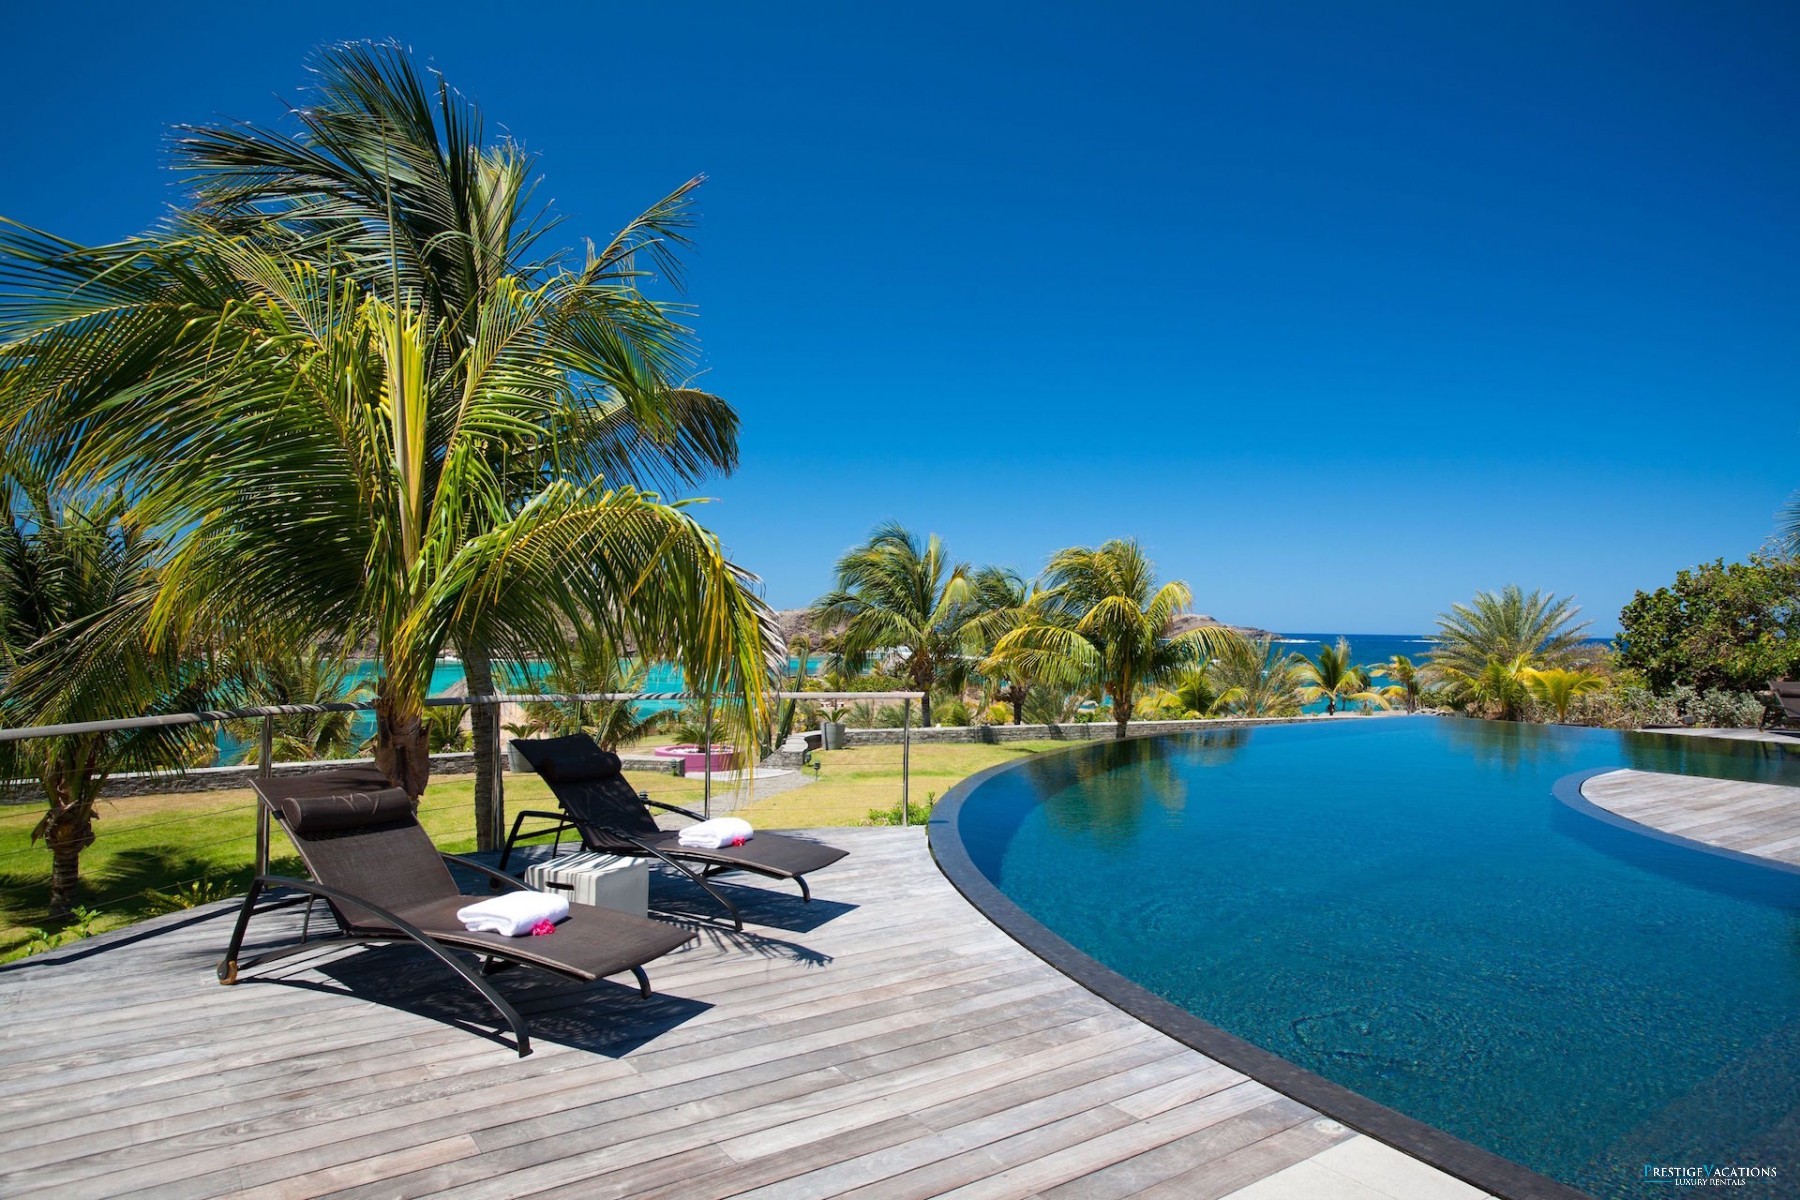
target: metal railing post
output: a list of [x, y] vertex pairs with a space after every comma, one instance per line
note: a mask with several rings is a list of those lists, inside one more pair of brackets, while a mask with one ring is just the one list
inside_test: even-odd
[[[269, 869], [271, 832], [267, 807], [259, 797], [255, 800], [256, 810], [256, 875], [268, 875]], [[273, 726], [273, 716], [264, 716], [261, 720], [258, 777], [266, 780], [272, 776]]]
[[703, 770], [703, 814], [707, 819], [711, 819], [712, 777], [712, 731], [713, 727], [711, 698], [709, 694], [703, 701], [704, 723], [704, 756], [705, 764]]
[[494, 761], [493, 768], [494, 794], [493, 811], [493, 846], [498, 847], [504, 845], [506, 834], [505, 807], [503, 776], [507, 758], [502, 751], [502, 718], [503, 706], [499, 703], [492, 703]]
[[910, 698], [903, 701], [903, 750], [902, 793], [902, 827], [910, 827], [910, 734], [912, 703]]

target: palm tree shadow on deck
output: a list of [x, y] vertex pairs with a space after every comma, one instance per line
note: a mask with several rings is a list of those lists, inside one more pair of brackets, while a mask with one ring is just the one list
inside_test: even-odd
[[[645, 1000], [634, 985], [607, 980], [579, 984], [523, 965], [496, 974], [495, 985], [529, 1022], [532, 1041], [555, 1043], [606, 1057], [623, 1057], [711, 1009], [711, 1003], [658, 992]], [[513, 1048], [511, 1031], [487, 1001], [420, 949], [398, 943], [367, 947], [322, 961], [305, 961], [302, 971], [291, 974], [246, 975], [237, 986], [291, 987], [350, 997], [454, 1026], [498, 1045]], [[648, 966], [654, 982], [655, 963]]]

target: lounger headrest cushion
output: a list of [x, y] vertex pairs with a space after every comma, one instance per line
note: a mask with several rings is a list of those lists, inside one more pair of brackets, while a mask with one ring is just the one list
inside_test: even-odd
[[306, 834], [339, 831], [411, 818], [414, 814], [412, 799], [404, 789], [396, 787], [372, 792], [352, 793], [340, 795], [281, 799], [277, 803], [287, 827], [296, 834]]
[[544, 779], [550, 783], [576, 784], [606, 779], [621, 775], [622, 763], [617, 755], [603, 749], [585, 749], [575, 754], [546, 757], [539, 769]]

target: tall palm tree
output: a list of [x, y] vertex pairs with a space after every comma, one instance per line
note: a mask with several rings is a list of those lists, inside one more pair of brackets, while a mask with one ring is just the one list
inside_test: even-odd
[[[163, 551], [156, 539], [130, 517], [128, 506], [117, 494], [84, 494], [27, 471], [9, 475], [0, 494], [0, 724], [11, 727], [89, 722], [122, 716], [189, 711], [206, 706], [210, 671], [201, 647], [169, 641], [153, 646], [145, 636], [145, 622], [153, 597], [153, 570]], [[192, 725], [105, 733], [85, 733], [0, 743], [0, 779], [37, 781], [46, 799], [46, 811], [31, 831], [32, 842], [43, 841], [52, 859], [47, 913], [56, 918], [68, 914], [81, 899], [80, 854], [95, 841], [96, 802], [109, 776], [119, 771], [179, 769], [211, 747], [205, 726]]]
[[1385, 708], [1387, 700], [1371, 687], [1367, 672], [1351, 663], [1350, 644], [1341, 636], [1334, 645], [1321, 645], [1318, 657], [1312, 661], [1302, 658], [1295, 664], [1301, 700], [1311, 703], [1323, 699], [1327, 702], [1327, 715], [1335, 715], [1339, 703], [1373, 703]]
[[[519, 661], [564, 645], [570, 627], [682, 660], [691, 678], [728, 696], [731, 719], [747, 731], [759, 726], [780, 637], [751, 583], [684, 506], [592, 474], [596, 459], [582, 432], [605, 417], [605, 383], [640, 370], [633, 344], [661, 353], [670, 336], [620, 265], [623, 249], [534, 283], [507, 275], [474, 302], [479, 309], [462, 324], [440, 322], [404, 287], [382, 296], [349, 269], [328, 268], [195, 219], [164, 235], [92, 251], [15, 228], [0, 243], [0, 270], [36, 283], [0, 306], [0, 431], [27, 455], [68, 450], [77, 477], [127, 489], [135, 522], [167, 533], [172, 548], [149, 619], [156, 645], [229, 627], [307, 643], [333, 638], [373, 648], [378, 664], [375, 759], [392, 781], [417, 796], [429, 777], [423, 705], [437, 656], [463, 637]], [[539, 480], [528, 496], [510, 464], [526, 464]]]
[[931, 726], [930, 692], [937, 686], [960, 688], [966, 675], [964, 627], [974, 614], [969, 564], [952, 562], [935, 533], [922, 541], [897, 522], [877, 526], [866, 544], [848, 551], [836, 564], [837, 587], [817, 600], [812, 610], [816, 628], [841, 627], [834, 640], [834, 651], [851, 674], [863, 672], [876, 650], [893, 650], [905, 658], [900, 670], [916, 690], [926, 693], [921, 703], [921, 724]]
[[1438, 630], [1429, 661], [1434, 670], [1469, 677], [1480, 674], [1492, 659], [1506, 664], [1523, 657], [1529, 667], [1567, 666], [1577, 661], [1588, 624], [1574, 620], [1579, 611], [1572, 598], [1536, 591], [1525, 593], [1517, 584], [1509, 584], [1499, 592], [1479, 592], [1469, 605], [1457, 604], [1438, 618]]
[[[556, 220], [532, 199], [535, 159], [509, 140], [488, 143], [481, 113], [441, 77], [423, 80], [406, 52], [392, 44], [346, 43], [318, 54], [313, 92], [294, 111], [299, 136], [246, 124], [184, 128], [177, 144], [177, 167], [197, 184], [207, 221], [238, 236], [261, 241], [276, 237], [284, 254], [349, 269], [363, 287], [397, 305], [404, 299], [447, 332], [429, 369], [443, 373], [452, 392], [468, 389], [471, 360], [448, 351], [484, 338], [480, 317], [496, 294], [541, 284], [565, 267], [560, 255], [542, 255], [541, 238]], [[668, 489], [736, 468], [738, 417], [723, 399], [677, 383], [692, 366], [678, 312], [636, 293], [640, 259], [678, 288], [695, 177], [628, 223], [589, 263], [618, 286], [622, 300], [584, 342], [592, 361], [570, 376], [585, 400], [557, 418], [571, 425], [559, 438], [491, 443], [490, 466], [515, 507], [549, 478], [604, 478], [611, 484]], [[497, 748], [491, 719], [474, 721], [476, 827], [485, 833], [497, 784]], [[493, 693], [492, 639], [475, 623], [452, 634], [471, 691]]]
[[1531, 670], [1525, 674], [1525, 684], [1532, 697], [1555, 713], [1556, 723], [1567, 723], [1569, 710], [1577, 697], [1598, 692], [1606, 687], [1606, 677], [1598, 672], [1582, 669], [1549, 668], [1540, 670]]
[[1281, 650], [1271, 637], [1249, 639], [1228, 631], [1209, 667], [1220, 692], [1213, 711], [1238, 716], [1263, 717], [1293, 716], [1299, 713], [1299, 655]]
[[1393, 655], [1377, 672], [1394, 682], [1384, 691], [1403, 701], [1409, 714], [1417, 711], [1417, 706], [1422, 694], [1422, 683], [1419, 667], [1407, 655]]
[[1046, 592], [1038, 607], [1041, 615], [1006, 634], [996, 646], [995, 657], [1047, 681], [1066, 687], [1099, 685], [1111, 701], [1116, 738], [1124, 739], [1139, 688], [1166, 683], [1185, 667], [1199, 663], [1223, 641], [1223, 630], [1204, 626], [1174, 636], [1169, 632], [1174, 619], [1192, 603], [1192, 592], [1182, 580], [1158, 584], [1153, 564], [1136, 541], [1120, 538], [1094, 548], [1069, 548], [1054, 554], [1045, 571]]

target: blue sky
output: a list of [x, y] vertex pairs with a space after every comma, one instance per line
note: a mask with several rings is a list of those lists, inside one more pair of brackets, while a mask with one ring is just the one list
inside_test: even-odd
[[1200, 611], [1284, 630], [1420, 631], [1449, 603], [1509, 582], [1575, 594], [1602, 633], [1634, 590], [1666, 584], [1680, 566], [1757, 550], [1800, 477], [1800, 291], [1800, 9], [1790, 4], [1139, 5], [1124, 17], [1095, 5], [325, 4], [40, 5], [10, 13], [0, 214], [86, 240], [143, 229], [179, 194], [163, 157], [167, 125], [224, 116], [271, 120], [303, 86], [307, 51], [328, 40], [379, 36], [409, 43], [536, 153], [568, 238], [602, 236], [693, 173], [709, 174], [689, 284], [709, 367], [704, 384], [735, 402], [745, 422], [742, 471], [708, 487], [706, 518], [782, 607], [804, 604], [829, 584], [833, 558], [885, 517], [944, 534], [957, 556], [1034, 569], [1059, 546], [1137, 535], [1167, 574], [1189, 580]]

